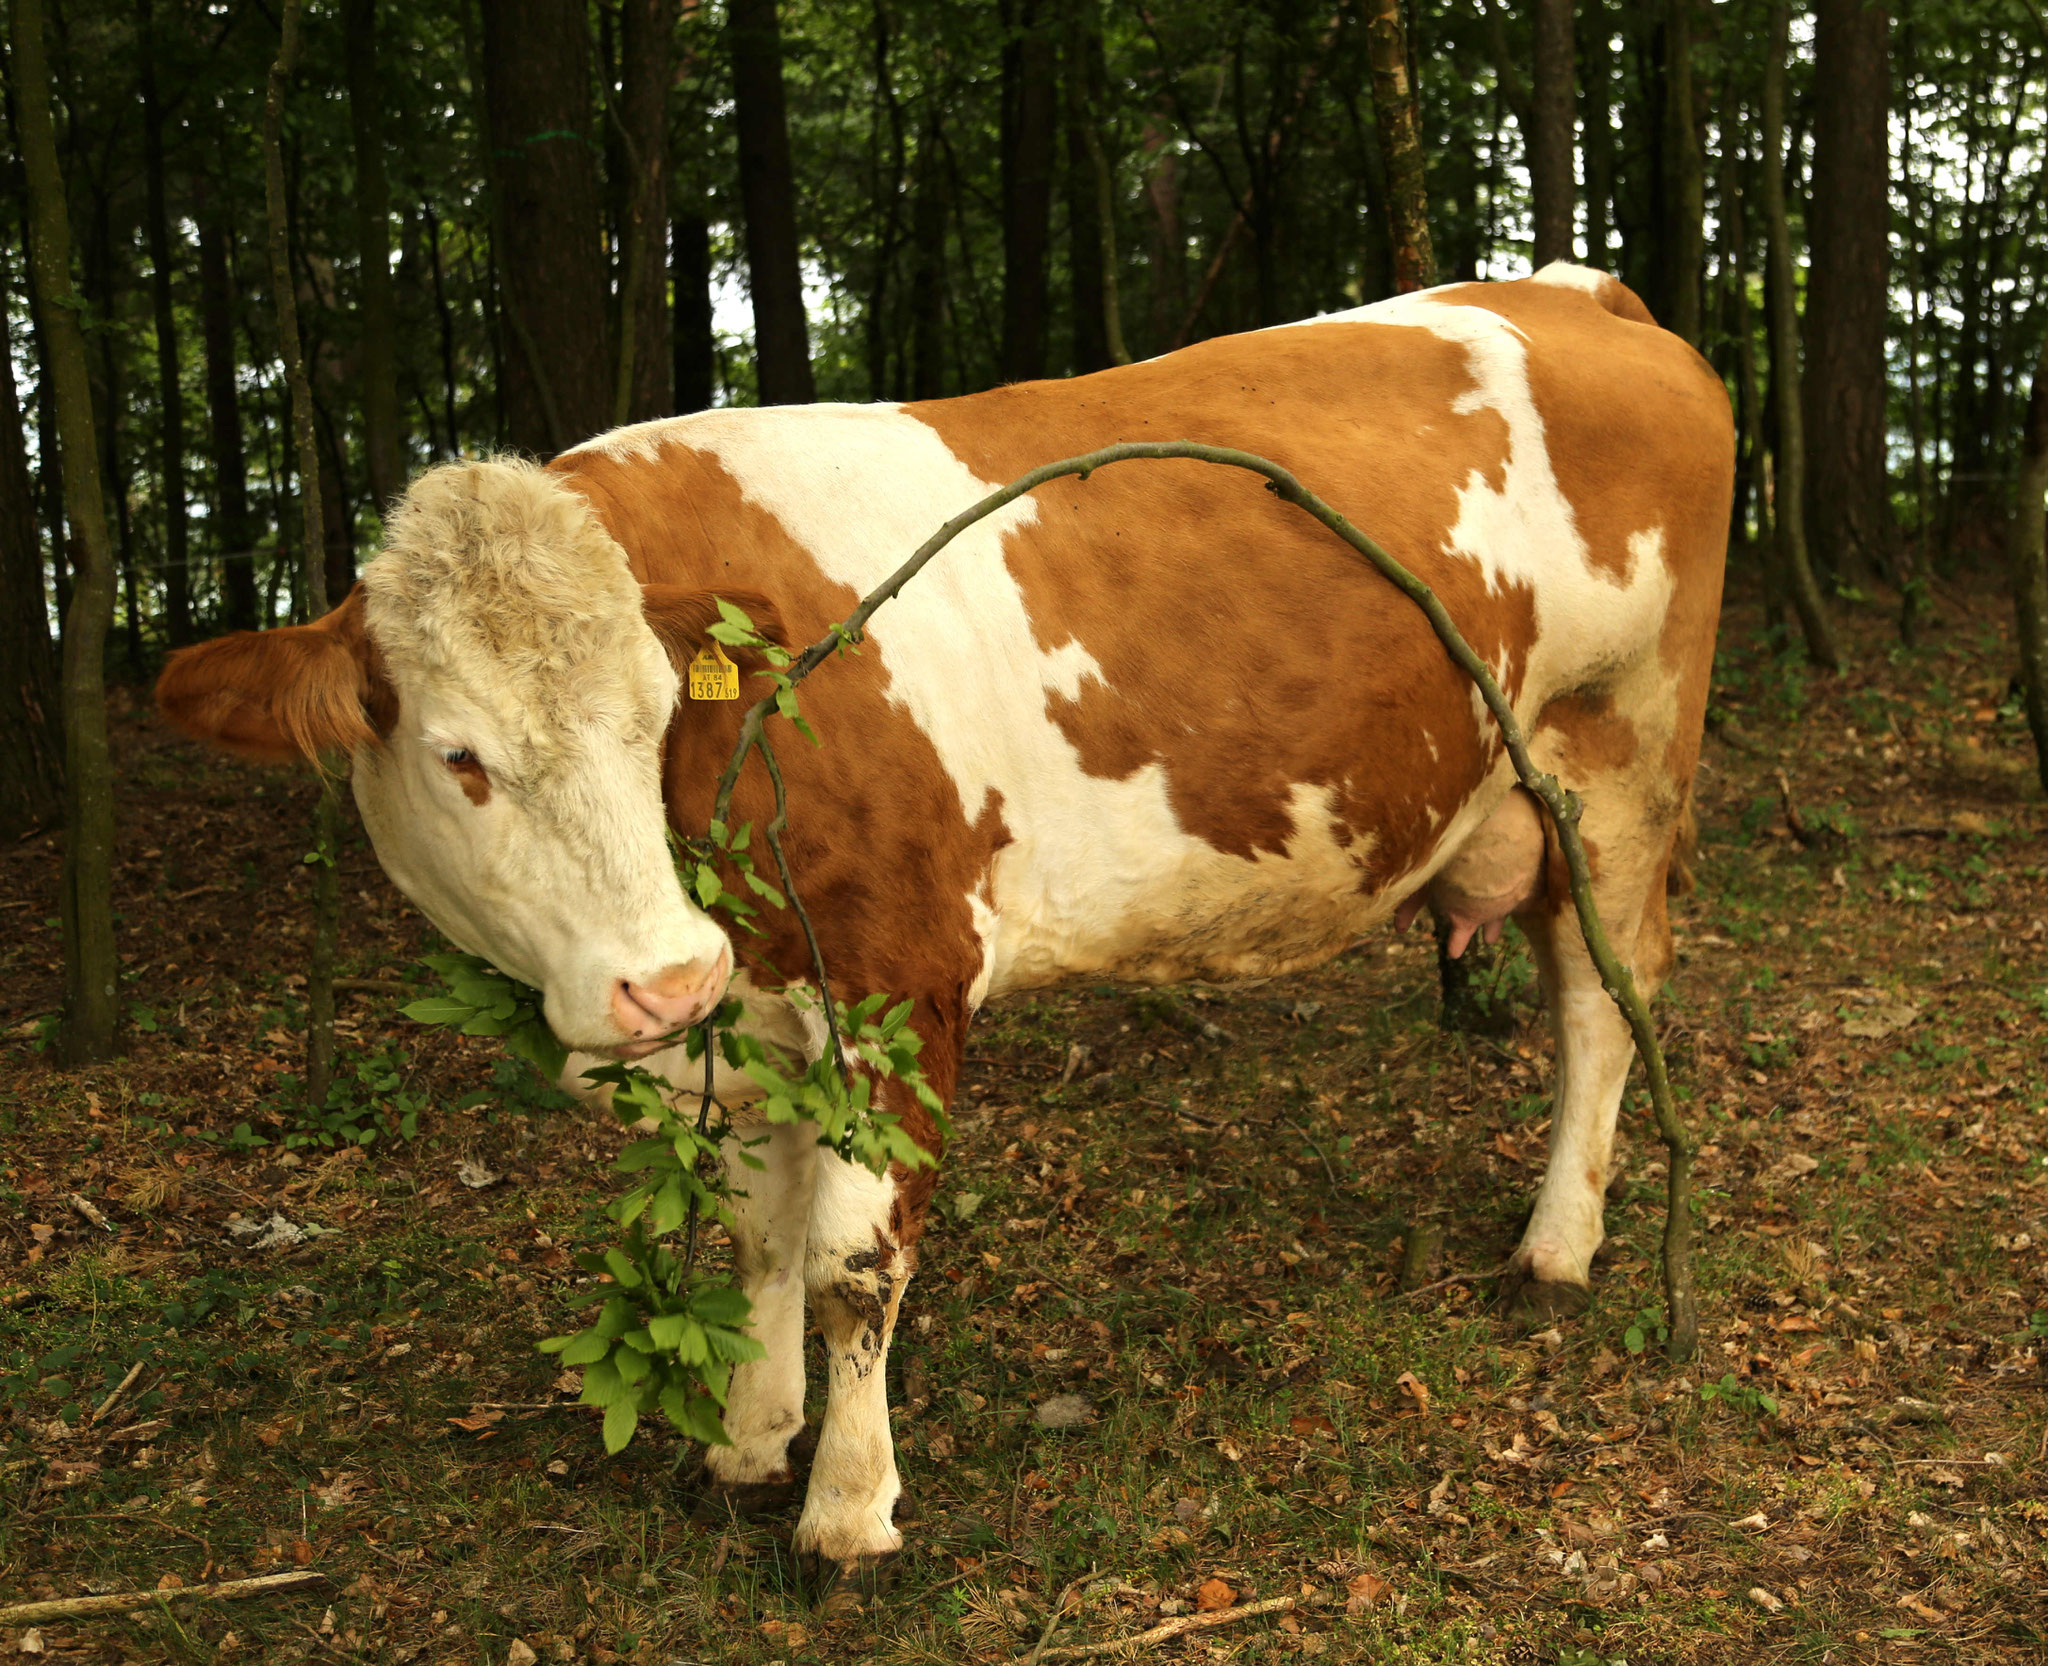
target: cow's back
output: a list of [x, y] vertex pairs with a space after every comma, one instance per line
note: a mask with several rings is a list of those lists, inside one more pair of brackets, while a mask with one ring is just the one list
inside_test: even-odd
[[[955, 851], [929, 882], [953, 889], [980, 945], [977, 994], [1083, 971], [1150, 979], [1272, 973], [1354, 942], [1507, 787], [1496, 734], [1419, 613], [1325, 530], [1243, 473], [1192, 462], [1141, 462], [1051, 484], [965, 533], [872, 622], [865, 666], [824, 671], [805, 692], [834, 746], [895, 749], [908, 779], [940, 774], [949, 792], [919, 791], [922, 838]], [[1556, 271], [1530, 283], [1459, 286], [1309, 323], [1214, 341], [1138, 366], [915, 405], [714, 412], [622, 431], [564, 459], [647, 578], [763, 590], [798, 641], [817, 635], [953, 513], [1033, 466], [1119, 441], [1188, 439], [1249, 450], [1282, 463], [1432, 585], [1533, 726], [1553, 702], [1653, 668], [1674, 703], [1659, 767], [1690, 776], [1717, 604], [1733, 458], [1726, 399], [1711, 371], [1612, 280]]]

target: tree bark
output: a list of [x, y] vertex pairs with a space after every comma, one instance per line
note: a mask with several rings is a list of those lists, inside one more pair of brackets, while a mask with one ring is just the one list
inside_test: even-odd
[[[303, 523], [302, 586], [308, 619], [317, 619], [329, 611], [320, 468], [314, 430], [313, 400], [300, 338], [289, 248], [289, 220], [282, 147], [283, 102], [299, 53], [302, 0], [282, 0], [280, 50], [269, 72], [263, 127], [269, 250], [278, 328], [288, 387], [298, 464]], [[341, 825], [338, 760], [321, 760], [321, 790], [314, 821], [314, 849], [308, 861], [313, 883], [313, 934], [307, 980], [306, 1104], [324, 1107], [332, 1077], [334, 1005], [333, 973], [339, 926], [338, 856]]]
[[515, 447], [544, 456], [564, 449], [609, 426], [612, 403], [601, 198], [592, 121], [590, 47], [582, 0], [492, 0], [482, 7], [484, 75], [500, 317], [506, 332], [500, 388], [506, 439]]
[[0, 307], [0, 840], [12, 840], [55, 823], [61, 815], [63, 738], [56, 658], [50, 638], [43, 551], [36, 526], [34, 482], [29, 471], [22, 415], [10, 366], [12, 358], [4, 307]]
[[192, 588], [189, 567], [189, 530], [185, 480], [184, 402], [172, 286], [170, 226], [164, 162], [164, 114], [156, 83], [153, 5], [150, 0], [138, 0], [146, 205], [146, 232], [152, 270], [151, 289], [159, 390], [160, 480], [164, 521], [165, 626], [170, 645], [177, 648], [193, 639]]
[[1772, 358], [1771, 393], [1777, 430], [1777, 460], [1773, 508], [1778, 566], [1802, 625], [1809, 660], [1829, 670], [1839, 669], [1839, 656], [1811, 565], [1806, 542], [1804, 430], [1800, 391], [1799, 334], [1793, 262], [1784, 184], [1785, 60], [1789, 35], [1789, 0], [1774, 0], [1770, 11], [1761, 103], [1761, 192], [1768, 244], [1767, 303], [1770, 309]]
[[62, 664], [66, 831], [61, 902], [66, 998], [59, 1053], [71, 1066], [102, 1060], [113, 1051], [118, 1011], [112, 896], [114, 805], [103, 665], [114, 587], [113, 561], [100, 478], [86, 350], [70, 274], [71, 236], [51, 110], [43, 0], [13, 0], [11, 66], [20, 149], [27, 179], [32, 229], [31, 265], [57, 400], [74, 577], [65, 622]]
[[1000, 10], [1003, 39], [1001, 58], [1001, 165], [1004, 266], [1002, 341], [1002, 376], [1009, 381], [1030, 380], [1045, 375], [1049, 301], [1048, 267], [1053, 164], [1057, 123], [1056, 62], [1050, 0], [1005, 0]]
[[1098, 39], [1092, 6], [1085, 0], [1069, 0], [1068, 25], [1062, 47], [1061, 82], [1066, 152], [1066, 190], [1073, 370], [1078, 374], [1098, 370], [1110, 364], [1104, 291], [1103, 230], [1095, 158], [1100, 152], [1099, 138], [1092, 130], [1096, 119], [1092, 87], [1092, 49]]
[[1808, 211], [1810, 266], [1806, 314], [1806, 411], [1808, 432], [1817, 437], [1807, 492], [1815, 559], [1822, 569], [1851, 584], [1867, 585], [1887, 564], [1891, 520], [1886, 452], [1887, 414], [1886, 349], [1890, 215], [1888, 190], [1889, 20], [1884, 0], [1817, 0], [1813, 179]]
[[632, 180], [626, 206], [620, 286], [618, 363], [614, 382], [613, 421], [639, 421], [672, 414], [674, 404], [670, 313], [663, 279], [666, 251], [669, 156], [667, 99], [673, 71], [677, 0], [622, 0], [620, 118], [622, 143]]
[[1369, 54], [1372, 70], [1376, 127], [1387, 174], [1390, 242], [1394, 250], [1395, 288], [1400, 294], [1431, 286], [1437, 282], [1436, 265], [1428, 219], [1425, 165], [1407, 32], [1400, 0], [1367, 0]]
[[920, 400], [942, 397], [945, 386], [945, 322], [947, 307], [946, 244], [948, 204], [936, 102], [929, 100], [920, 127], [913, 173], [910, 296], [912, 315], [911, 396]]
[[1553, 261], [1572, 258], [1576, 194], [1574, 174], [1574, 105], [1575, 79], [1572, 0], [1535, 0], [1531, 112], [1533, 120], [1526, 144], [1533, 199], [1533, 263], [1538, 269]]
[[1663, 171], [1663, 267], [1666, 284], [1659, 311], [1662, 325], [1696, 347], [1701, 342], [1701, 297], [1704, 261], [1704, 167], [1699, 138], [1693, 76], [1693, 0], [1666, 0], [1664, 44]]
[[253, 529], [248, 502], [245, 456], [234, 341], [234, 299], [231, 258], [231, 234], [224, 211], [209, 188], [201, 184], [198, 201], [200, 306], [215, 497], [215, 532], [220, 560], [224, 627], [231, 630], [257, 629], [257, 594]]
[[2048, 334], [2044, 337], [2034, 372], [2020, 448], [2016, 501], [2008, 533], [2008, 557], [2015, 599], [2024, 699], [2037, 753], [2037, 767], [2044, 789], [2048, 791], [2048, 542], [2048, 417]]
[[761, 404], [801, 404], [815, 400], [795, 208], [795, 185], [788, 130], [777, 0], [730, 0], [726, 33], [733, 74], [739, 172], [754, 323], [758, 393]]
[[1578, 13], [1582, 35], [1579, 49], [1583, 171], [1586, 212], [1586, 258], [1595, 269], [1611, 270], [1611, 240], [1615, 178], [1615, 148], [1612, 124], [1612, 90], [1613, 78], [1612, 23], [1605, 0], [1584, 0]]
[[674, 304], [672, 356], [673, 364], [673, 405], [678, 414], [710, 408], [715, 396], [717, 360], [711, 291], [712, 278], [709, 223], [701, 212], [677, 212], [670, 225], [670, 257]]
[[355, 172], [354, 209], [359, 272], [359, 375], [366, 468], [371, 496], [380, 517], [404, 486], [403, 441], [397, 371], [397, 320], [390, 269], [389, 199], [384, 152], [382, 101], [388, 94], [380, 74], [377, 29], [377, 0], [343, 0], [342, 17]]

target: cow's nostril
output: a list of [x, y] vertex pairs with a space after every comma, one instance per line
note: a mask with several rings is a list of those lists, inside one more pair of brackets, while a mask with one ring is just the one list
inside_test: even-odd
[[731, 963], [723, 951], [708, 961], [670, 965], [645, 980], [620, 979], [612, 998], [613, 1012], [622, 1029], [637, 1040], [683, 1029], [702, 1020], [721, 997]]

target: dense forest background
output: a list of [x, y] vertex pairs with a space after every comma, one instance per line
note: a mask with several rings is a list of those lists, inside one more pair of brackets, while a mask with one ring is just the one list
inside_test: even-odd
[[[1402, 265], [1402, 157], [1388, 150], [1389, 59], [1375, 88], [1374, 30], [1387, 31], [1411, 72], [1434, 272], [1442, 279], [1512, 277], [1561, 252], [1618, 273], [1724, 372], [1741, 418], [1737, 540], [1768, 532], [1792, 416], [1804, 415], [1809, 538], [1825, 606], [1900, 595], [1908, 633], [1925, 576], [2003, 550], [2044, 311], [2048, 27], [2035, 0], [1818, 0], [1809, 12], [1752, 0], [1524, 0], [860, 0], [335, 0], [305, 9], [303, 53], [280, 104], [290, 266], [313, 403], [327, 593], [338, 596], [378, 537], [378, 509], [418, 466], [504, 446], [548, 454], [619, 421], [729, 402], [931, 397], [1074, 371], [1387, 296]], [[304, 617], [298, 483], [265, 212], [264, 103], [281, 17], [267, 0], [55, 0], [43, 24], [100, 470], [118, 576], [108, 669], [141, 679], [168, 648], [217, 630]], [[46, 710], [72, 565], [46, 322], [32, 292], [16, 77], [10, 74], [0, 264], [11, 378], [0, 378], [0, 529], [8, 586], [9, 710]], [[1790, 294], [1769, 274], [1776, 172]], [[1782, 111], [1767, 110], [1782, 49]]]

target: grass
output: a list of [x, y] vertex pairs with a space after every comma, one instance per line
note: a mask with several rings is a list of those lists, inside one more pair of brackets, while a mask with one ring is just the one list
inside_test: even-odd
[[[789, 1561], [791, 1513], [740, 1521], [698, 1507], [677, 1444], [644, 1436], [615, 1461], [537, 1338], [565, 1330], [587, 1290], [568, 1253], [595, 1224], [618, 1137], [479, 1044], [405, 1025], [397, 993], [349, 995], [342, 1100], [310, 1117], [295, 1104], [307, 790], [286, 778], [198, 757], [132, 714], [120, 722], [126, 1055], [100, 1069], [58, 1076], [35, 1047], [57, 985], [50, 842], [1, 852], [0, 1015], [0, 1601], [317, 1567], [327, 1593], [43, 1627], [50, 1657], [76, 1661], [699, 1662], [997, 1662], [1025, 1654], [1069, 1580], [1085, 1582], [1054, 1643], [1133, 1634], [1224, 1586], [1236, 1602], [1293, 1594], [1294, 1614], [1226, 1627], [1155, 1652], [1182, 1659], [1524, 1663], [2018, 1661], [2041, 1657], [2048, 1329], [2048, 943], [2044, 819], [2016, 719], [1943, 694], [1979, 685], [2001, 601], [1947, 597], [1951, 644], [1888, 655], [1876, 617], [1851, 622], [1861, 671], [1832, 683], [1764, 653], [1742, 608], [1731, 611], [1701, 789], [1701, 887], [1675, 907], [1680, 965], [1661, 1009], [1680, 1092], [1700, 1137], [1702, 1358], [1673, 1371], [1655, 1345], [1661, 1154], [1640, 1107], [1630, 1113], [1590, 1312], [1532, 1336], [1489, 1309], [1482, 1280], [1403, 1300], [1393, 1286], [1409, 1222], [1446, 1231], [1446, 1272], [1482, 1273], [1512, 1244], [1542, 1164], [1551, 1060], [1525, 958], [1509, 945], [1491, 987], [1519, 1024], [1501, 1041], [1441, 1034], [1426, 944], [1377, 940], [1313, 974], [1232, 990], [1079, 990], [1000, 1003], [977, 1025], [944, 1181], [890, 1368], [913, 1546], [888, 1593], [819, 1607]], [[345, 855], [348, 976], [404, 976], [427, 936], [358, 845]], [[280, 1215], [310, 1235], [268, 1250], [238, 1249], [227, 1223]], [[1801, 848], [1777, 809], [1776, 769], [1836, 848]], [[1083, 1395], [1092, 1420], [1055, 1432], [1032, 1415], [1053, 1394]], [[1854, 1020], [1909, 1005], [1915, 1016], [1880, 1036], [1851, 1034]], [[145, 1370], [104, 1421], [90, 1414], [139, 1359]], [[473, 1191], [455, 1173], [468, 1157], [504, 1178]]]

